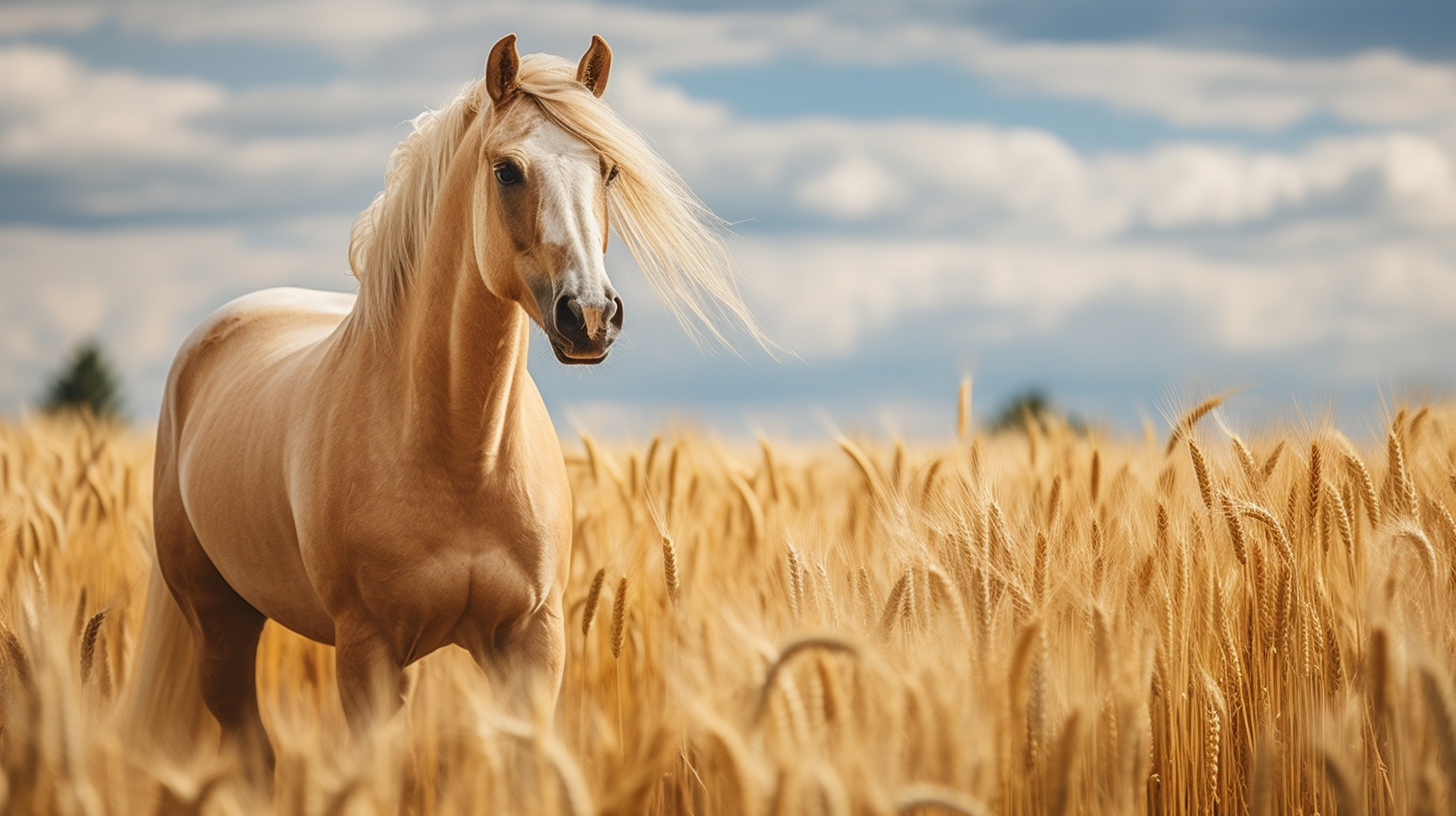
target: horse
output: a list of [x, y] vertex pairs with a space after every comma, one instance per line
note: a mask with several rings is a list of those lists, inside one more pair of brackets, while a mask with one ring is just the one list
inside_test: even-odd
[[257, 645], [266, 620], [335, 648], [339, 696], [352, 731], [401, 706], [405, 667], [448, 644], [465, 648], [509, 707], [527, 706], [533, 693], [556, 699], [564, 669], [563, 590], [568, 576], [574, 516], [560, 439], [527, 367], [531, 323], [541, 328], [560, 364], [593, 365], [604, 361], [623, 327], [623, 303], [604, 270], [609, 229], [624, 241], [655, 291], [689, 329], [700, 323], [721, 340], [721, 323], [734, 318], [760, 343], [765, 338], [739, 295], [716, 219], [668, 164], [601, 99], [611, 68], [611, 49], [597, 35], [577, 65], [547, 54], [518, 55], [514, 33], [493, 45], [483, 73], [441, 110], [424, 112], [390, 156], [384, 190], [354, 222], [348, 249], [357, 295], [284, 288], [246, 294], [213, 312], [183, 343], [168, 374], [157, 430], [154, 500], [155, 547], [132, 710], [145, 731], [184, 739], [214, 718], [224, 742], [238, 746], [257, 774], [270, 776], [275, 757], [260, 715], [255, 676]]

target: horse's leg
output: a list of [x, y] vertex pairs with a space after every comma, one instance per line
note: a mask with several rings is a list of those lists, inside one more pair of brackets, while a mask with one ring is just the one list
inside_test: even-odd
[[336, 622], [336, 674], [343, 709], [352, 731], [358, 735], [377, 719], [390, 716], [401, 707], [403, 690], [403, 666], [386, 639], [371, 627]]
[[248, 765], [249, 774], [264, 787], [270, 783], [275, 758], [260, 716], [255, 678], [257, 644], [266, 618], [239, 596], [225, 580], [207, 556], [181, 506], [180, 496], [158, 495], [156, 529], [159, 562], [165, 578], [198, 637], [197, 664], [199, 687], [203, 701], [221, 726], [224, 740], [237, 746]]
[[473, 657], [490, 678], [507, 711], [518, 716], [529, 717], [540, 707], [546, 716], [552, 715], [563, 678], [566, 649], [560, 598], [550, 600], [504, 642], [492, 645], [481, 644], [470, 649]]
[[249, 773], [256, 781], [265, 785], [270, 784], [274, 765], [274, 753], [261, 720], [256, 683], [256, 653], [266, 617], [246, 602], [224, 583], [215, 594], [200, 600], [194, 598], [193, 605], [201, 634], [198, 664], [200, 687], [205, 703], [221, 725], [224, 739], [236, 744], [249, 766]]

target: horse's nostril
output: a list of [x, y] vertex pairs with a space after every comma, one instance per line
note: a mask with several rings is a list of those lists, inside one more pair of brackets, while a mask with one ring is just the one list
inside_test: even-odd
[[623, 325], [623, 305], [620, 297], [614, 297], [606, 310], [611, 324], [620, 331]]
[[571, 299], [564, 295], [557, 299], [554, 309], [554, 320], [558, 331], [565, 332], [579, 331], [584, 327], [579, 308], [573, 309]]

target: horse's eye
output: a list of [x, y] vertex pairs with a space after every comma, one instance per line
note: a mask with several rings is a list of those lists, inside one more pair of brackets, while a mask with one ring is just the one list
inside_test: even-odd
[[519, 168], [510, 162], [505, 162], [498, 165], [494, 168], [494, 174], [499, 184], [503, 186], [512, 186], [522, 182], [522, 176]]
[[615, 165], [611, 167], [606, 180], [606, 184], [610, 185], [617, 177], [619, 173], [619, 167]]

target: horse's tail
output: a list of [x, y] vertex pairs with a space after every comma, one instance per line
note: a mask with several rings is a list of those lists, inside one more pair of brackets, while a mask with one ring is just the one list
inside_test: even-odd
[[216, 727], [203, 701], [199, 688], [196, 650], [192, 629], [165, 582], [155, 562], [152, 567], [138, 652], [133, 671], [126, 715], [130, 733], [144, 745], [180, 755], [192, 749], [206, 732]]

